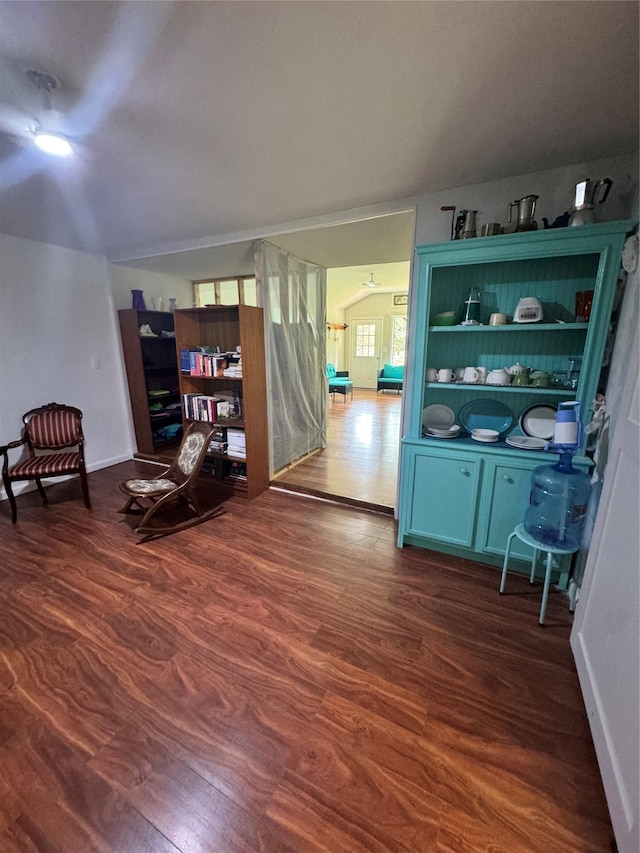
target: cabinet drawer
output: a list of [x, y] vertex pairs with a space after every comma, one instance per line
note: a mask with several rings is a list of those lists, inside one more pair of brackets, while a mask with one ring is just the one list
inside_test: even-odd
[[[486, 473], [486, 484], [483, 496], [483, 504], [485, 516], [480, 547], [484, 552], [504, 555], [508, 536], [518, 524], [522, 523], [528, 506], [531, 486], [532, 467], [491, 463]], [[517, 538], [512, 545], [512, 555], [530, 560], [532, 555], [532, 550]], [[540, 465], [545, 461], [541, 458]]]
[[412, 472], [411, 498], [407, 533], [422, 536], [449, 544], [470, 547], [473, 543], [481, 464], [480, 460], [460, 456], [444, 457], [416, 454], [411, 462]]

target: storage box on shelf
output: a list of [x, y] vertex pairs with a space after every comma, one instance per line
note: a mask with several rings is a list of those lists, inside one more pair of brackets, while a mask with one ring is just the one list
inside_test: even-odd
[[121, 309], [118, 314], [138, 455], [152, 456], [177, 445], [182, 435], [182, 421], [174, 331], [173, 313], [147, 310]]
[[[519, 421], [532, 406], [576, 399], [583, 403], [587, 422], [598, 384], [625, 234], [631, 227], [630, 221], [489, 237], [417, 247], [419, 265], [416, 327], [408, 430], [402, 442], [398, 545], [412, 544], [457, 554], [500, 565], [508, 534], [523, 520], [529, 497], [531, 470], [548, 460], [549, 454], [511, 447], [504, 439], [520, 433]], [[444, 439], [423, 434], [423, 410], [434, 403], [451, 409], [457, 424], [472, 402], [475, 407], [479, 401], [494, 401], [510, 413], [496, 443], [475, 442], [463, 428], [458, 437]], [[541, 385], [508, 385], [468, 384], [458, 381], [434, 381], [434, 370], [442, 370], [440, 376], [446, 378], [459, 367], [480, 366], [491, 372], [517, 363], [554, 378]], [[481, 289], [481, 325], [431, 325], [434, 316], [453, 309], [462, 320], [462, 307], [472, 287]], [[520, 298], [536, 295], [545, 310], [541, 323], [511, 323]], [[576, 321], [576, 293], [593, 290], [593, 300], [589, 322]], [[506, 313], [510, 321], [505, 325], [488, 325], [491, 313]], [[558, 565], [561, 585], [567, 581], [567, 562]], [[589, 461], [582, 450], [575, 463], [588, 469]], [[528, 549], [522, 544], [518, 557], [529, 559]]]
[[268, 434], [263, 314], [262, 309], [246, 305], [219, 306], [178, 310], [174, 311], [177, 355], [181, 366], [179, 378], [184, 420], [208, 420], [218, 426], [203, 468], [210, 484], [249, 498], [255, 497], [267, 488], [269, 483], [268, 458]]

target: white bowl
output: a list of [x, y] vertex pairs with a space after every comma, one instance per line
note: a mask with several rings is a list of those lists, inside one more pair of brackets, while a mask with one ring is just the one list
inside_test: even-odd
[[436, 435], [441, 436], [448, 436], [454, 434], [460, 433], [460, 425], [455, 424], [447, 429], [438, 428], [434, 427], [429, 427], [429, 431]]
[[471, 430], [471, 434], [473, 438], [480, 440], [489, 441], [497, 441], [500, 434], [497, 430], [477, 428]]

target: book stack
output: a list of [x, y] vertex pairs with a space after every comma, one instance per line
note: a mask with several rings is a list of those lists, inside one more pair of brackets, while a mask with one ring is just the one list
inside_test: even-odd
[[246, 463], [234, 461], [232, 461], [228, 474], [228, 479], [239, 482], [246, 483], [247, 481], [247, 474]]
[[239, 362], [229, 364], [223, 371], [222, 376], [229, 378], [241, 379], [243, 375], [242, 372], [242, 361], [237, 361]]
[[237, 458], [246, 459], [246, 442], [244, 430], [229, 428], [227, 430], [227, 451], [228, 455]]
[[212, 435], [209, 446], [209, 450], [216, 453], [221, 453], [223, 454], [227, 452], [227, 440], [226, 429], [222, 428], [216, 429]]

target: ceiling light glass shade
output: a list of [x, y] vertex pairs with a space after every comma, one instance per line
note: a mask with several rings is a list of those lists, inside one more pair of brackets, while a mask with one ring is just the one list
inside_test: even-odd
[[57, 134], [45, 131], [37, 131], [34, 136], [35, 144], [44, 152], [51, 155], [61, 157], [65, 157], [69, 156], [73, 153], [73, 149], [70, 143], [63, 137]]

